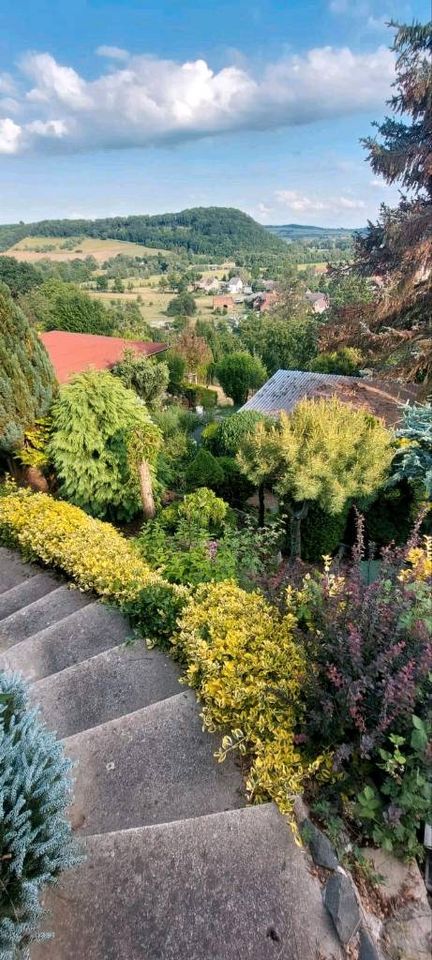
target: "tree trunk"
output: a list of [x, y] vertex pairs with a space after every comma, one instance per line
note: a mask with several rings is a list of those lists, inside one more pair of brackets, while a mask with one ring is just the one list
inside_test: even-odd
[[150, 470], [148, 463], [144, 460], [138, 465], [140, 489], [143, 512], [146, 519], [152, 519], [155, 515], [156, 511], [155, 506], [152, 487], [152, 482]]
[[290, 514], [290, 555], [292, 559], [297, 559], [301, 558], [301, 521], [306, 517], [309, 510], [309, 504], [307, 501], [303, 501], [300, 505], [299, 503], [288, 505], [288, 510]]
[[258, 498], [259, 506], [258, 523], [260, 528], [263, 528], [265, 524], [265, 490], [264, 485], [265, 484], [261, 483], [258, 488]]

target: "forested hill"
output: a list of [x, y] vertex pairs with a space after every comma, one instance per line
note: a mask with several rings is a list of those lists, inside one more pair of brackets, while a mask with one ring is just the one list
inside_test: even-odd
[[235, 208], [215, 207], [198, 207], [180, 212], [152, 216], [140, 215], [89, 220], [46, 220], [35, 223], [0, 226], [0, 250], [6, 250], [24, 236], [49, 236], [55, 237], [84, 236], [102, 239], [114, 239], [141, 243], [145, 246], [168, 249], [184, 249], [190, 253], [214, 256], [226, 256], [264, 252], [284, 252], [284, 242], [273, 235], [249, 216]]
[[310, 225], [292, 224], [281, 224], [279, 225], [269, 225], [266, 228], [271, 234], [286, 241], [291, 242], [309, 240], [328, 240], [347, 239], [352, 238], [355, 233], [360, 232], [363, 230], [336, 227], [329, 228]]

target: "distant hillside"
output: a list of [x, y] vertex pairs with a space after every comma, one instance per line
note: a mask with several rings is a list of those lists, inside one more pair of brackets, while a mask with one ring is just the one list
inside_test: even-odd
[[265, 227], [271, 234], [286, 241], [291, 242], [307, 240], [346, 239], [352, 238], [356, 232], [362, 232], [362, 229], [352, 228], [352, 229], [336, 227], [337, 228], [328, 228], [310, 225], [290, 224], [282, 225], [269, 225]]
[[0, 250], [6, 250], [26, 236], [74, 237], [83, 236], [104, 239], [113, 239], [138, 243], [148, 247], [175, 250], [183, 249], [187, 252], [217, 257], [229, 257], [236, 254], [271, 253], [283, 252], [283, 244], [280, 238], [274, 235], [243, 212], [234, 208], [214, 207], [199, 207], [180, 212], [151, 216], [142, 215], [91, 220], [46, 220], [35, 223], [0, 226]]

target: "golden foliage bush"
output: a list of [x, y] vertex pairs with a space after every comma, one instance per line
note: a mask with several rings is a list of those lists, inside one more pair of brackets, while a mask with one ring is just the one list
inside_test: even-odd
[[249, 794], [255, 800], [273, 798], [286, 812], [290, 809], [294, 795], [299, 792], [305, 771], [294, 741], [294, 729], [299, 708], [299, 698], [305, 666], [301, 650], [294, 638], [295, 618], [290, 614], [284, 617], [257, 592], [247, 593], [231, 581], [201, 585], [185, 606], [179, 624], [179, 632], [175, 641], [187, 663], [185, 680], [196, 689], [203, 706], [203, 720], [207, 729], [225, 731], [219, 756], [222, 761], [230, 749], [239, 748], [241, 752], [251, 754], [252, 763], [247, 782]]
[[151, 638], [163, 638], [174, 629], [176, 617], [187, 593], [185, 589], [168, 583], [142, 560], [135, 549], [111, 524], [92, 518], [77, 507], [43, 493], [33, 493], [26, 489], [18, 489], [9, 483], [0, 497], [0, 541], [19, 546], [27, 558], [39, 560], [68, 574], [80, 589], [94, 591], [98, 596], [114, 602], [125, 608], [136, 626]]

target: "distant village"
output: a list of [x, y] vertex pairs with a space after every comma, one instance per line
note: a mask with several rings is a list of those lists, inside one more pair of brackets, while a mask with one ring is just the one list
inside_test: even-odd
[[[194, 284], [194, 290], [213, 296], [213, 309], [235, 319], [236, 310], [241, 305], [258, 312], [265, 312], [275, 306], [280, 296], [277, 282], [271, 279], [262, 281], [262, 290], [254, 292], [251, 285], [244, 281], [237, 274], [226, 281], [220, 280], [215, 277], [201, 280]], [[306, 290], [305, 297], [315, 314], [322, 314], [328, 307], [330, 303], [325, 293]]]

